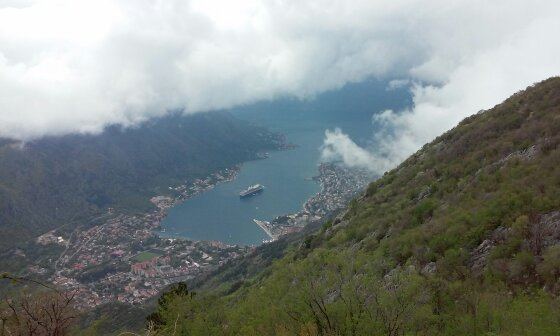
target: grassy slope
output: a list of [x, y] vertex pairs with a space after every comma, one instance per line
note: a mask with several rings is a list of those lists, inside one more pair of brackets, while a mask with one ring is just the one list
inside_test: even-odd
[[[436, 334], [463, 335], [496, 334], [555, 335], [560, 327], [560, 306], [556, 298], [560, 290], [560, 220], [554, 219], [560, 204], [560, 78], [552, 78], [520, 92], [494, 108], [466, 119], [455, 128], [436, 139], [370, 186], [361, 198], [353, 201], [344, 217], [326, 225], [317, 233], [290, 247], [285, 256], [257, 276], [242, 283], [236, 282], [223, 295], [205, 291], [194, 298], [176, 294], [161, 305], [156, 316], [163, 334], [174, 328], [194, 334], [291, 335], [342, 334], [367, 335]], [[177, 328], [173, 322], [181, 316]]]

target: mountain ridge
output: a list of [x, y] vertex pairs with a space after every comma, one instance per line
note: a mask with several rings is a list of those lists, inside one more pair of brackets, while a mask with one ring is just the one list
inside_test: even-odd
[[286, 246], [282, 257], [260, 272], [252, 272], [244, 279], [220, 284], [221, 292], [204, 289], [195, 297], [177, 289], [163, 295], [158, 308], [150, 317], [159, 333], [175, 331], [192, 334], [242, 335], [363, 335], [444, 334], [455, 335], [490, 334], [527, 334], [554, 335], [560, 327], [560, 307], [557, 302], [560, 286], [560, 240], [558, 236], [560, 201], [557, 196], [560, 190], [560, 78], [555, 77], [534, 85], [486, 111], [467, 118], [411, 156], [396, 168], [371, 184], [361, 197], [352, 201], [346, 212], [321, 228], [318, 232]]

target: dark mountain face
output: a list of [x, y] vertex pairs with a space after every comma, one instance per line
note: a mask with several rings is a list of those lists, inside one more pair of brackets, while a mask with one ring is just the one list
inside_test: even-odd
[[196, 283], [200, 291], [199, 295], [182, 295], [176, 290], [164, 296], [157, 311], [151, 317], [163, 334], [172, 330], [192, 334], [282, 335], [287, 334], [322, 335], [437, 335], [514, 334], [555, 335], [560, 329], [560, 307], [557, 299], [560, 292], [560, 133], [560, 78], [552, 78], [528, 88], [490, 110], [465, 119], [456, 127], [425, 146], [395, 169], [370, 185], [365, 193], [351, 203], [346, 212], [315, 233], [295, 241], [272, 244], [258, 249], [248, 260], [268, 260], [271, 255], [283, 257], [258, 272], [241, 260]]
[[97, 214], [106, 212], [109, 207], [125, 212], [143, 211], [150, 208], [149, 198], [166, 190], [168, 186], [178, 185], [186, 180], [204, 176], [214, 171], [254, 158], [258, 150], [277, 148], [280, 138], [263, 129], [249, 125], [225, 113], [208, 113], [184, 117], [176, 115], [145, 123], [137, 128], [125, 129], [110, 127], [101, 135], [74, 135], [44, 138], [27, 143], [22, 147], [16, 142], [6, 139], [0, 140], [0, 250], [5, 250], [56, 227], [72, 227]]

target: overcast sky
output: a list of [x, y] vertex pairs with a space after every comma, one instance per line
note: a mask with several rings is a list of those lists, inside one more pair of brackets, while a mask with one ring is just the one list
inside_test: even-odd
[[[83, 0], [0, 0], [0, 135], [26, 140], [46, 135], [58, 135], [73, 132], [98, 132], [110, 124], [131, 125], [181, 107], [188, 113], [228, 107], [281, 96], [312, 97], [318, 93], [372, 77], [394, 80], [393, 85], [410, 85], [415, 103], [410, 111], [386, 111], [374, 120], [399, 131], [379, 135], [381, 152], [399, 152], [379, 166], [392, 164], [468, 115], [492, 106], [518, 90], [560, 72], [560, 1], [494, 0], [325, 0], [321, 1], [191, 0]], [[333, 156], [346, 145], [343, 132], [331, 131], [326, 140]], [[379, 153], [370, 153], [373, 159], [379, 158]]]

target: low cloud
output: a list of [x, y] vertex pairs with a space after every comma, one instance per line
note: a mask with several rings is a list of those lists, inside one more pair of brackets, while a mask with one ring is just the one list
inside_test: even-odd
[[347, 134], [343, 133], [341, 129], [337, 128], [332, 131], [328, 130], [325, 133], [324, 143], [321, 148], [321, 152], [322, 160], [327, 161], [343, 161], [348, 167], [367, 169], [373, 171], [377, 171], [380, 167], [375, 166], [377, 162], [379, 162], [373, 154], [367, 150], [355, 144]]
[[[464, 118], [481, 110], [491, 108], [516, 92], [549, 77], [560, 75], [560, 44], [551, 42], [551, 32], [560, 31], [560, 21], [555, 14], [527, 8], [527, 14], [520, 18], [520, 27], [513, 28], [500, 39], [496, 39], [493, 44], [482, 46], [476, 40], [461, 47], [454, 45], [460, 50], [469, 46], [474, 48], [465, 52], [464, 57], [443, 57], [436, 54], [421, 65], [410, 69], [408, 79], [393, 81], [388, 85], [388, 89], [405, 86], [408, 80], [413, 99], [413, 105], [408, 109], [400, 111], [379, 111], [372, 118], [376, 132], [372, 138], [373, 146], [367, 149], [371, 159], [371, 169], [380, 174], [396, 166], [423, 145], [454, 126]], [[514, 7], [506, 12], [510, 14], [522, 8], [518, 2]], [[330, 153], [330, 156], [346, 157], [341, 153]], [[496, 31], [488, 30], [492, 34]]]
[[395, 111], [386, 115], [382, 122], [399, 130], [391, 131], [379, 146], [396, 157], [402, 157], [469, 114], [491, 106], [515, 91], [560, 71], [560, 54], [556, 36], [560, 28], [560, 1], [544, 0], [536, 4], [521, 0], [460, 0], [443, 3], [439, 0], [416, 2], [405, 0], [335, 0], [314, 2], [257, 0], [224, 1], [212, 0], [121, 0], [79, 0], [0, 0], [0, 136], [25, 139], [76, 132], [97, 133], [110, 124], [130, 126], [177, 109], [192, 113], [224, 108], [287, 96], [308, 99], [319, 93], [372, 77], [403, 80], [392, 86], [411, 84], [415, 106], [409, 111]]

